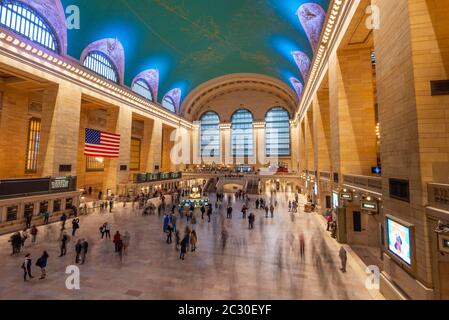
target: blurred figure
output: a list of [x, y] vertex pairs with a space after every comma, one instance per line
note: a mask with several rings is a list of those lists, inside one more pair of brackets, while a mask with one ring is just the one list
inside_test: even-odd
[[346, 273], [347, 255], [347, 253], [343, 246], [342, 248], [341, 246], [340, 250], [339, 255], [341, 262], [341, 266], [340, 270], [344, 273]]
[[45, 251], [44, 251], [41, 257], [37, 260], [36, 265], [37, 266], [41, 269], [41, 277], [38, 279], [42, 280], [46, 278], [46, 269], [45, 269], [47, 265], [49, 256], [47, 252]]
[[300, 249], [300, 253], [301, 259], [304, 259], [305, 255], [305, 241], [303, 233], [302, 235], [301, 233], [299, 241]]

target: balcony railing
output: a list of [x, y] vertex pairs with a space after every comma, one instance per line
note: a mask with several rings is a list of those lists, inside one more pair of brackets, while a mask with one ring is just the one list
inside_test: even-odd
[[382, 179], [379, 177], [364, 176], [354, 175], [343, 175], [343, 181], [345, 184], [349, 184], [355, 186], [355, 187], [359, 187], [376, 192], [382, 192]]
[[134, 177], [134, 182], [137, 183], [147, 183], [171, 180], [181, 179], [182, 177], [182, 173], [180, 172], [170, 172], [166, 173], [143, 173], [135, 174]]
[[322, 171], [321, 173], [320, 171], [320, 179], [324, 179], [329, 180], [331, 179], [331, 175], [330, 172], [326, 172]]
[[449, 210], [449, 184], [428, 183], [428, 199], [429, 205], [434, 207], [441, 208], [447, 210]]

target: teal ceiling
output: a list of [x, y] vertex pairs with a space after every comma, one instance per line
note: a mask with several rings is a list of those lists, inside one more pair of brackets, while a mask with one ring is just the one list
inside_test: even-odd
[[80, 8], [81, 18], [80, 30], [68, 30], [68, 53], [73, 57], [79, 59], [84, 48], [94, 41], [106, 38], [118, 38], [125, 50], [125, 84], [129, 86], [136, 75], [146, 69], [158, 69], [160, 74], [159, 101], [168, 90], [181, 87], [183, 99], [195, 87], [213, 78], [232, 73], [259, 73], [277, 78], [289, 84], [289, 77], [303, 78], [290, 52], [300, 50], [312, 58], [313, 54], [311, 46], [298, 18], [296, 12], [303, 3], [317, 3], [327, 12], [329, 0], [107, 0], [62, 0], [63, 6], [76, 5]]

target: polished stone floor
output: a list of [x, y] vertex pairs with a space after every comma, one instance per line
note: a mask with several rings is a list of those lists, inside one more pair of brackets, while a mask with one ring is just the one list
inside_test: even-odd
[[[234, 202], [235, 213], [232, 220], [225, 220], [224, 207], [221, 214], [215, 213], [210, 224], [201, 220], [197, 229], [199, 242], [197, 253], [187, 253], [186, 261], [179, 260], [174, 245], [167, 245], [162, 230], [162, 220], [156, 216], [144, 217], [137, 211], [132, 210], [130, 205], [126, 208], [116, 208], [114, 213], [95, 213], [81, 218], [81, 228], [69, 244], [67, 257], [59, 258], [59, 224], [39, 228], [37, 245], [32, 246], [29, 240], [20, 256], [10, 257], [9, 235], [0, 236], [0, 299], [171, 299], [349, 299], [366, 299], [381, 298], [377, 292], [366, 290], [363, 269], [348, 258], [348, 273], [340, 273], [338, 253], [340, 247], [325, 231], [323, 220], [315, 214], [298, 213], [291, 216], [285, 206], [286, 194], [278, 194], [279, 206], [273, 219], [266, 219], [261, 211], [251, 210], [256, 213], [255, 229], [250, 232], [246, 221], [242, 219], [240, 212], [242, 202]], [[65, 268], [75, 263], [74, 250], [76, 238], [87, 238], [90, 244], [87, 263], [80, 267], [80, 290], [67, 290]], [[122, 234], [128, 230], [131, 235], [131, 243], [128, 254], [122, 262], [115, 253], [112, 242], [100, 239], [99, 226], [106, 221], [112, 225], [112, 234], [118, 229]], [[43, 250], [48, 250], [50, 257], [47, 270], [48, 276], [46, 280], [38, 280], [39, 272], [34, 263]], [[24, 284], [21, 266], [25, 253], [31, 253], [33, 260], [33, 271], [36, 278]], [[221, 247], [222, 222], [226, 224], [230, 236], [225, 249]], [[305, 236], [306, 254], [304, 259], [300, 258], [299, 241], [301, 233]], [[183, 221], [177, 224], [181, 231], [187, 222]]]

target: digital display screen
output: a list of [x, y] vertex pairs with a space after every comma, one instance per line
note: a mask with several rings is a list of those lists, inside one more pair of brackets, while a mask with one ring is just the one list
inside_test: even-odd
[[332, 195], [332, 208], [335, 209], [339, 207], [339, 194], [335, 192], [333, 192]]
[[388, 247], [389, 251], [409, 265], [411, 265], [411, 241], [410, 228], [396, 222], [388, 218], [387, 219], [387, 227]]

